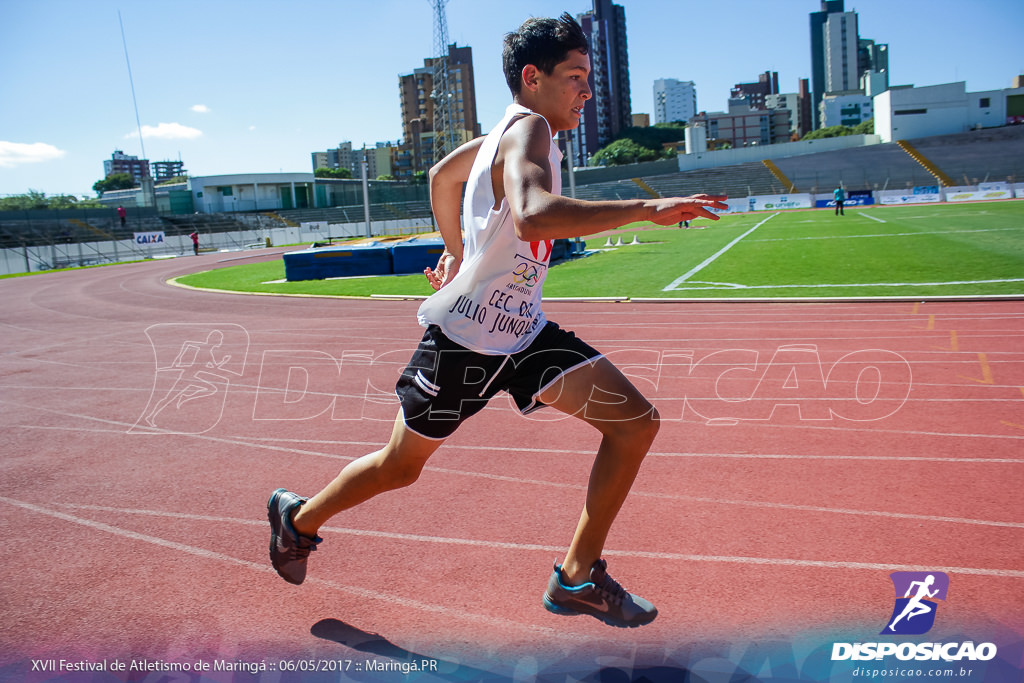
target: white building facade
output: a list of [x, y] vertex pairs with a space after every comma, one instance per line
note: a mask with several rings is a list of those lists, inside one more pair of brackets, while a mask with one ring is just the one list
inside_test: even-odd
[[884, 142], [964, 132], [972, 129], [1004, 126], [1016, 120], [1015, 113], [1024, 109], [1024, 87], [971, 93], [966, 92], [966, 83], [961, 82], [916, 88], [893, 88], [874, 97], [875, 131]]
[[654, 82], [653, 88], [655, 123], [669, 123], [679, 121], [686, 122], [697, 114], [696, 88], [694, 81], [681, 81], [674, 79], [659, 79]]
[[242, 174], [193, 177], [189, 179], [189, 187], [192, 193], [195, 210], [201, 213], [212, 213], [303, 208], [315, 208], [314, 173], [270, 173], [266, 174]]
[[825, 86], [825, 93], [854, 90], [859, 87], [858, 52], [858, 19], [856, 11], [829, 14], [824, 26]]
[[819, 106], [819, 119], [821, 127], [841, 126], [854, 127], [874, 116], [873, 99], [859, 91], [848, 93], [826, 94]]
[[784, 109], [788, 111], [790, 115], [789, 122], [791, 133], [797, 132], [799, 125], [799, 109], [800, 105], [799, 94], [795, 93], [782, 93], [778, 94], [770, 94], [765, 96], [765, 106], [769, 109]]

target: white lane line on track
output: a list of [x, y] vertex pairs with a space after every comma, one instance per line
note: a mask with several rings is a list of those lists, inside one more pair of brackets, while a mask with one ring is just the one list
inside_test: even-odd
[[[1024, 527], [1024, 524], [964, 518], [918, 515], [885, 511], [859, 510], [813, 506], [801, 506], [779, 503], [715, 499], [640, 491], [632, 491], [635, 496], [723, 505], [734, 505], [836, 514], [912, 519], [943, 523], [953, 523], [1003, 527]], [[586, 487], [581, 485], [530, 479], [432, 466], [428, 465], [426, 471], [515, 483], [584, 491]], [[344, 456], [315, 451], [268, 445], [244, 439], [214, 437], [206, 435], [181, 435], [215, 442], [254, 447], [260, 449], [304, 455], [310, 455], [345, 461], [355, 460], [355, 456]], [[996, 462], [1018, 464], [1023, 461], [989, 459]], [[88, 431], [63, 427], [58, 429], [69, 431]], [[379, 444], [366, 443], [370, 447], [379, 447]], [[562, 454], [567, 451], [550, 451]], [[360, 442], [353, 442], [357, 445], [365, 445]], [[461, 448], [477, 448], [471, 446]]]
[[[983, 458], [895, 456], [850, 456], [819, 454], [698, 453], [652, 452], [647, 457], [681, 457], [759, 459], [833, 460], [864, 461], [959, 463], [988, 464], [1024, 464], [1024, 458]], [[212, 440], [231, 445], [252, 446], [257, 448], [298, 455], [309, 455], [346, 461], [354, 460], [357, 456], [347, 456], [331, 453], [280, 446], [265, 443], [280, 441], [330, 447], [341, 446], [377, 450], [384, 444], [378, 441], [333, 440], [243, 436], [214, 437], [207, 435], [194, 435], [153, 431], [139, 434], [135, 436], [190, 436], [194, 438]], [[87, 434], [109, 434], [124, 435], [126, 431], [119, 429], [104, 429], [61, 426], [15, 425], [19, 428], [43, 431], [66, 431]], [[594, 456], [594, 450], [578, 450], [562, 448], [548, 448], [530, 447], [530, 452], [545, 454]], [[507, 452], [508, 447], [485, 444], [476, 445], [446, 444], [442, 448], [449, 450], [488, 451]], [[963, 435], [937, 434], [941, 436], [986, 436], [982, 435]]]
[[[216, 437], [204, 434], [192, 434], [154, 428], [140, 428], [137, 424], [80, 414], [0, 399], [0, 405], [8, 405], [73, 418], [124, 428], [126, 433], [141, 436], [184, 436], [221, 443], [251, 445], [256, 448], [306, 455], [311, 455], [351, 461], [352, 457], [267, 445], [246, 437]], [[920, 430], [874, 429], [805, 424], [791, 425], [778, 425], [761, 421], [737, 421], [737, 425], [756, 427], [788, 429], [813, 429], [854, 433], [891, 434], [911, 436], [928, 436], [970, 438], [985, 438], [1007, 440], [1024, 440], [1024, 435], [1014, 435], [938, 432]], [[22, 424], [10, 426], [29, 429], [85, 432], [106, 430], [92, 430], [66, 426], [43, 426]], [[704, 421], [685, 419], [675, 420], [663, 418], [662, 422], [676, 422], [694, 424], [705, 424]], [[375, 441], [374, 448], [379, 448], [384, 444]]]
[[[479, 623], [490, 627], [509, 628], [531, 632], [547, 637], [570, 641], [588, 641], [594, 639], [584, 636], [577, 636], [553, 629], [489, 616], [470, 613], [463, 610], [418, 601], [309, 576], [306, 582], [351, 594], [362, 599], [386, 602], [404, 608], [436, 613], [451, 619]], [[93, 520], [87, 519], [23, 501], [0, 496], [0, 502], [131, 540], [148, 543], [202, 558], [232, 564], [265, 574], [276, 574], [269, 564], [260, 564], [203, 548], [184, 544], [137, 532]], [[210, 520], [239, 522], [247, 524], [256, 524], [251, 520], [231, 520], [223, 518], [210, 518]], [[168, 516], [200, 520], [199, 516], [191, 517], [180, 513]], [[130, 511], [111, 509], [107, 511], [126, 513]], [[265, 522], [259, 522], [260, 526], [265, 526]]]
[[[1024, 529], [1024, 522], [1015, 522], [897, 512], [882, 510], [868, 510], [764, 501], [720, 498], [664, 493], [634, 489], [629, 494], [635, 497], [707, 505], [760, 508], [776, 510], [884, 518], [898, 520], [906, 520], [979, 526]], [[503, 475], [427, 465], [424, 469], [428, 472], [496, 481], [519, 485], [526, 485], [580, 492], [585, 492], [588, 488], [583, 484], [532, 479], [509, 475]]]
[[[821, 567], [839, 569], [859, 569], [893, 571], [937, 570], [936, 566], [911, 565], [804, 559], [706, 555], [606, 549], [603, 555], [684, 561], [760, 565]], [[480, 547], [491, 549], [563, 553], [565, 548], [557, 546], [398, 533], [338, 527], [324, 527], [325, 531], [350, 535], [394, 540]], [[64, 507], [110, 513], [156, 516], [217, 523], [228, 523], [265, 527], [267, 522], [244, 519], [197, 515], [186, 513], [114, 508], [105, 506], [58, 504]], [[0, 501], [89, 526], [105, 527], [103, 530], [148, 540], [144, 535], [0, 496]], [[942, 567], [947, 572], [1009, 578], [1024, 578], [1024, 570], [986, 568]], [[263, 572], [272, 571], [269, 567], [196, 548], [203, 553], [255, 568]], [[190, 549], [191, 547], [156, 538], [160, 545]], [[345, 591], [350, 587], [337, 586]], [[367, 592], [374, 596], [379, 594]]]

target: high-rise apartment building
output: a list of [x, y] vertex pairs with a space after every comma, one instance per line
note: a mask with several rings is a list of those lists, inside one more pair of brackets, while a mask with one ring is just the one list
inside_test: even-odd
[[351, 173], [353, 178], [361, 178], [361, 162], [366, 161], [368, 165], [368, 178], [374, 179], [384, 175], [389, 176], [393, 174], [393, 165], [392, 158], [397, 148], [389, 142], [377, 142], [374, 147], [353, 148], [352, 141], [340, 142], [337, 148], [321, 152], [311, 152], [314, 172], [320, 168], [337, 169], [341, 168], [348, 169]]
[[706, 131], [708, 147], [721, 148], [725, 146], [735, 148], [759, 145], [767, 145], [788, 141], [790, 137], [790, 111], [786, 109], [755, 110], [745, 104], [731, 103], [728, 112], [701, 112], [690, 123], [704, 126]]
[[572, 133], [576, 165], [585, 165], [587, 160], [602, 147], [614, 140], [623, 130], [631, 126], [632, 120], [625, 13], [624, 8], [607, 0], [593, 0], [593, 11], [576, 17], [588, 38], [592, 70], [589, 81], [593, 97], [586, 102], [580, 126]]
[[[417, 68], [413, 73], [399, 76], [399, 88], [403, 133], [403, 139], [398, 157], [402, 160], [394, 171], [395, 177], [406, 178], [417, 172], [428, 170], [434, 163], [435, 105], [439, 98], [446, 95], [435, 90], [434, 77], [436, 58], [426, 58], [423, 67]], [[456, 146], [481, 135], [481, 128], [477, 116], [472, 56], [472, 48], [453, 45], [448, 48], [447, 62], [450, 91], [447, 95], [452, 101], [453, 127]]]
[[121, 150], [115, 150], [110, 160], [104, 160], [104, 178], [116, 173], [125, 173], [133, 177], [136, 183], [141, 183], [142, 179], [151, 177], [150, 168], [150, 162], [145, 159], [140, 159], [136, 156], [127, 155]]
[[829, 94], [851, 93], [855, 91], [868, 89], [877, 94], [888, 88], [888, 45], [860, 38], [857, 13], [844, 11], [844, 0], [821, 0], [821, 10], [810, 14], [811, 71], [812, 108], [815, 115], [814, 127], [821, 127], [819, 115], [822, 98]]
[[[844, 0], [821, 0], [821, 10], [810, 14], [811, 81], [812, 107], [812, 112], [817, 112], [822, 97], [828, 90], [826, 82], [836, 80], [828, 76], [829, 69], [834, 66], [827, 54], [825, 40], [825, 26], [831, 14], [844, 14]], [[818, 127], [816, 115], [813, 126]], [[854, 43], [856, 51], [857, 38]]]
[[888, 89], [889, 85], [888, 73], [889, 67], [888, 44], [876, 44], [874, 40], [864, 39], [858, 39], [858, 66], [861, 82], [861, 89], [867, 89], [864, 84], [867, 79], [871, 81], [876, 94]]
[[790, 114], [790, 132], [794, 139], [799, 139], [813, 130], [811, 106], [811, 97], [809, 89], [809, 79], [804, 78], [799, 80], [797, 93], [788, 93], [770, 94], [765, 96], [765, 109], [787, 109]]
[[319, 168], [337, 169], [344, 168], [352, 170], [355, 158], [351, 141], [339, 142], [337, 148], [332, 149], [322, 152], [315, 152], [311, 153], [313, 168], [314, 172]]
[[762, 110], [766, 108], [765, 99], [768, 95], [779, 95], [778, 73], [769, 71], [758, 75], [758, 82], [737, 84], [731, 89], [730, 98], [737, 100], [743, 99], [751, 109]]
[[823, 26], [824, 39], [823, 46], [825, 61], [825, 93], [847, 91], [857, 89], [859, 82], [858, 55], [859, 37], [856, 12], [829, 13]]
[[674, 79], [659, 79], [654, 81], [653, 90], [655, 123], [686, 122], [697, 114], [697, 103], [695, 82], [691, 81], [681, 81]]

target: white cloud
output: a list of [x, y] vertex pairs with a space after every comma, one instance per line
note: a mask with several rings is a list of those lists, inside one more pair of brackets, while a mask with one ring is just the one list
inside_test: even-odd
[[199, 113], [209, 113], [210, 109], [206, 105], [200, 104], [196, 104], [191, 107], [191, 111]]
[[0, 168], [11, 168], [23, 164], [50, 161], [64, 156], [66, 152], [52, 145], [44, 143], [17, 143], [0, 140]]
[[[201, 136], [203, 131], [176, 123], [162, 123], [155, 126], [146, 125], [142, 126], [142, 134], [144, 138], [152, 138], [172, 140], [173, 139], [193, 139]], [[131, 132], [124, 136], [126, 140], [137, 136], [138, 132]]]

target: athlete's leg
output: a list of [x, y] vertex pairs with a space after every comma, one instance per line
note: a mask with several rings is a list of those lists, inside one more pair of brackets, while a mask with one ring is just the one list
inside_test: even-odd
[[315, 536], [319, 528], [329, 519], [340, 512], [359, 504], [381, 493], [409, 485], [415, 482], [427, 460], [443, 442], [423, 437], [407, 429], [400, 409], [389, 442], [382, 449], [364, 456], [346, 465], [333, 481], [296, 510], [291, 521], [297, 533], [310, 537]]
[[573, 585], [588, 581], [591, 566], [600, 558], [608, 532], [631, 487], [641, 464], [658, 430], [659, 418], [657, 411], [610, 361], [602, 357], [595, 362], [574, 369], [539, 396], [540, 401], [561, 411], [579, 417], [598, 429], [603, 435], [591, 472], [585, 506], [562, 567], [565, 578]]

